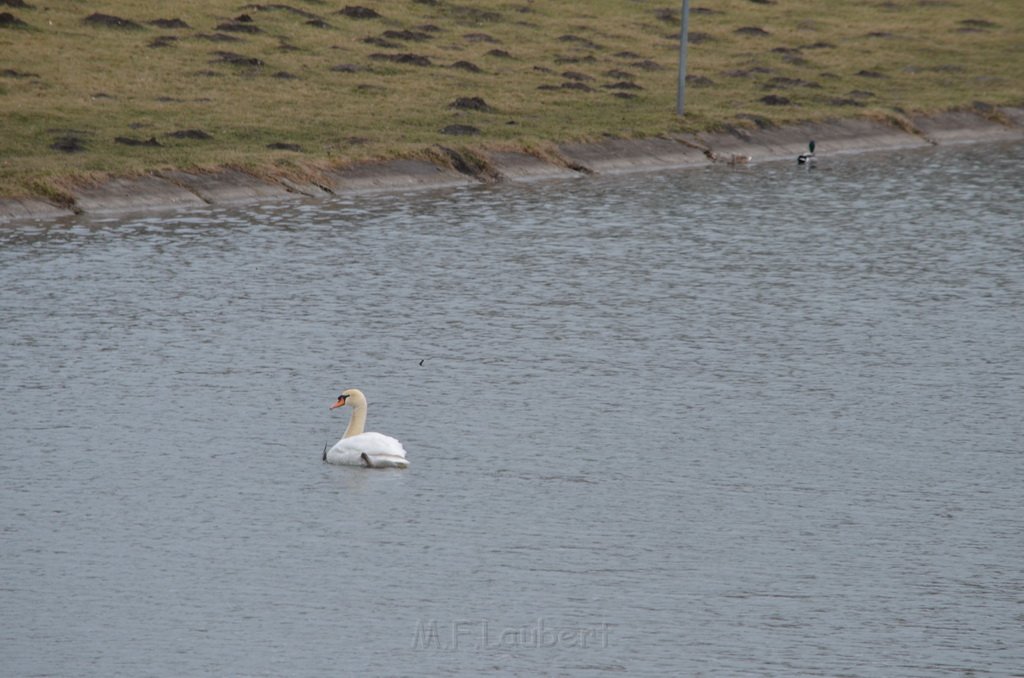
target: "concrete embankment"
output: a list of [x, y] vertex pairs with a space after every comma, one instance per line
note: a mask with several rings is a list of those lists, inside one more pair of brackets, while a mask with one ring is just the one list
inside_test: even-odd
[[315, 183], [301, 183], [285, 177], [269, 180], [232, 169], [200, 174], [169, 170], [132, 178], [115, 178], [100, 184], [72, 189], [73, 203], [70, 207], [52, 204], [39, 198], [0, 199], [0, 222], [54, 219], [76, 213], [97, 214], [274, 201], [302, 196], [321, 197], [329, 195], [464, 186], [484, 182], [545, 180], [593, 174], [597, 175], [703, 167], [715, 162], [741, 164], [793, 159], [806, 150], [808, 141], [815, 139], [819, 158], [831, 155], [965, 143], [1024, 140], [1024, 108], [1000, 108], [990, 118], [965, 110], [909, 118], [900, 125], [865, 119], [850, 119], [794, 125], [783, 128], [745, 129], [634, 140], [610, 139], [595, 143], [559, 144], [556, 152], [543, 158], [513, 151], [482, 151], [470, 159], [451, 149], [438, 147], [435, 161], [400, 159], [325, 171]]

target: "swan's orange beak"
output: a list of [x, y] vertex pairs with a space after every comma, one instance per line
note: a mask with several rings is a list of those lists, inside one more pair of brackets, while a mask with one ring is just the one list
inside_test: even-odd
[[338, 400], [329, 407], [330, 410], [340, 407], [345, 405], [346, 397], [344, 396], [339, 396]]

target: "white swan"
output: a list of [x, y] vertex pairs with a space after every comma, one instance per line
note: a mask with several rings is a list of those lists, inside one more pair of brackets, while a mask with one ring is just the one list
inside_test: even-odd
[[406, 468], [410, 464], [406, 458], [406, 451], [397, 439], [375, 432], [363, 432], [365, 425], [367, 409], [367, 402], [363, 393], [356, 389], [349, 389], [342, 392], [335, 403], [330, 406], [330, 410], [350, 404], [353, 411], [348, 425], [341, 439], [331, 448], [323, 453], [323, 461], [334, 464], [357, 465], [375, 468]]

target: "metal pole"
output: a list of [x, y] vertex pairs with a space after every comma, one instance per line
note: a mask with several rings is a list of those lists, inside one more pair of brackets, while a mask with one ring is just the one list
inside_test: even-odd
[[681, 12], [681, 24], [679, 54], [679, 67], [676, 109], [677, 114], [681, 116], [684, 112], [686, 69], [687, 48], [688, 40], [688, 28], [689, 0], [683, 0]]

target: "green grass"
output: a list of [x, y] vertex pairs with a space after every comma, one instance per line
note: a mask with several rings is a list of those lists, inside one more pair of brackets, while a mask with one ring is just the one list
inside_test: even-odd
[[[28, 26], [0, 26], [0, 195], [59, 195], [66, 183], [113, 174], [129, 175], [164, 168], [208, 169], [229, 165], [264, 174], [313, 174], [322, 168], [374, 158], [421, 155], [437, 144], [468, 148], [523, 148], [543, 152], [557, 142], [717, 129], [758, 117], [775, 124], [862, 115], [884, 118], [970, 106], [979, 101], [994, 105], [1024, 104], [1024, 5], [1018, 0], [883, 0], [860, 3], [783, 0], [768, 5], [742, 0], [694, 2], [690, 21], [689, 74], [707, 79], [687, 87], [687, 116], [675, 116], [678, 2], [663, 0], [544, 0], [459, 0], [367, 2], [382, 18], [355, 19], [335, 13], [346, 3], [310, 0], [254, 5], [230, 1], [68, 0], [22, 8], [0, 5]], [[82, 20], [96, 11], [140, 23], [134, 30], [87, 24]], [[448, 106], [457, 97], [482, 97], [494, 111], [457, 110]], [[429, 58], [431, 66], [419, 66], [375, 59], [374, 54], [413, 54]], [[217, 26], [245, 13], [259, 33], [218, 30]], [[367, 43], [389, 31], [416, 31], [428, 39], [387, 38], [395, 47]], [[262, 60], [259, 66], [230, 64], [219, 59], [217, 51]], [[449, 136], [439, 131], [452, 123], [479, 128], [475, 136]], [[78, 138], [85, 150], [69, 153], [51, 148], [62, 137]], [[589, 90], [562, 88], [567, 70], [581, 74]], [[114, 142], [115, 138], [156, 139], [160, 146], [129, 146]], [[211, 139], [173, 138], [169, 132], [202, 129]], [[160, 28], [147, 21], [180, 18], [189, 28]], [[459, 60], [476, 64], [479, 74], [450, 66]], [[207, 36], [217, 33], [234, 36], [237, 42], [213, 42]], [[604, 85], [632, 81], [640, 89], [608, 89]], [[273, 143], [296, 144], [302, 151], [267, 149]], [[739, 34], [742, 27], [758, 27], [769, 35]], [[305, 12], [323, 19], [327, 27], [312, 26]], [[764, 96], [784, 97], [790, 103], [769, 105]], [[355, 72], [331, 70], [340, 65], [350, 65]]]

